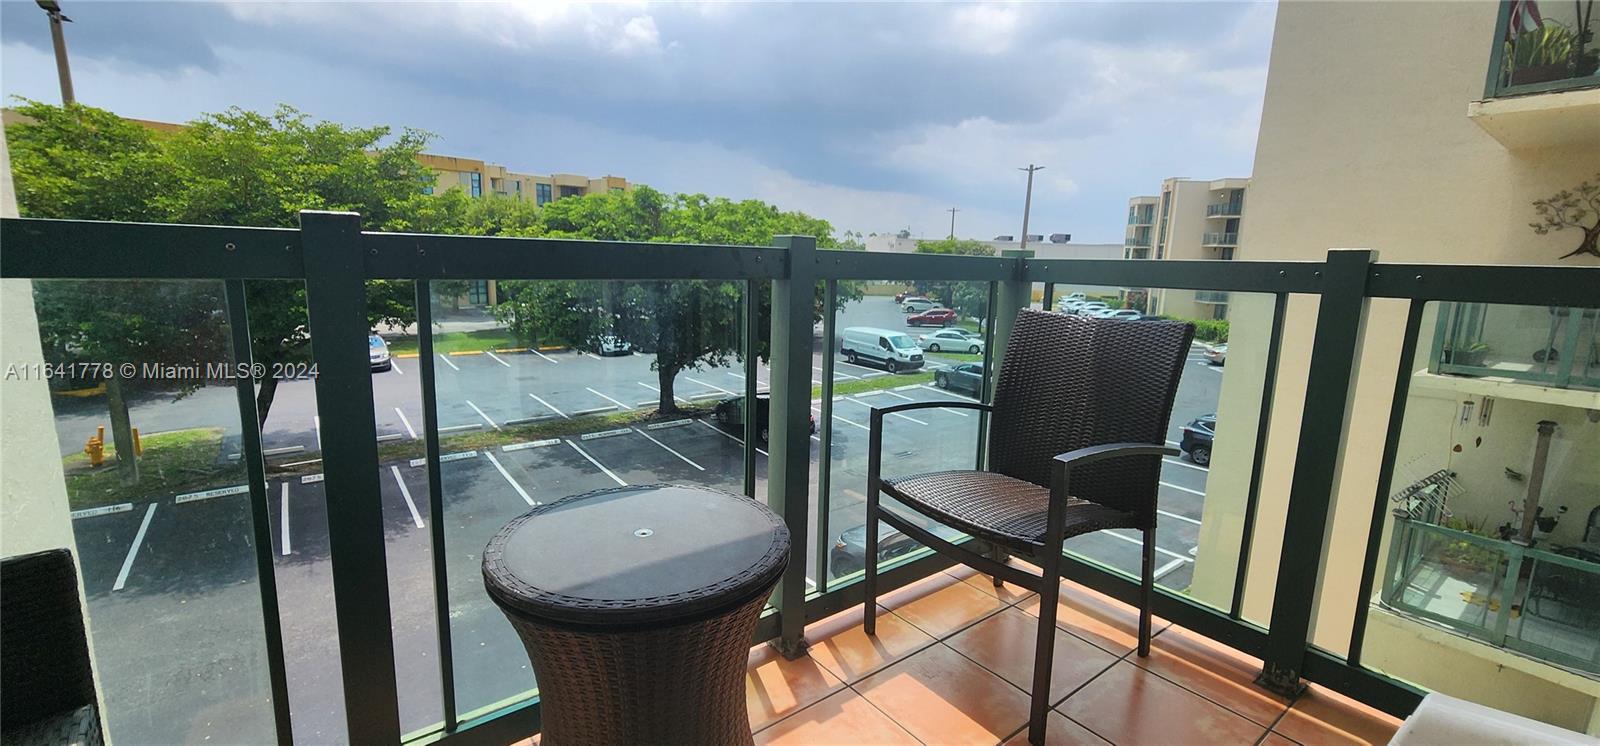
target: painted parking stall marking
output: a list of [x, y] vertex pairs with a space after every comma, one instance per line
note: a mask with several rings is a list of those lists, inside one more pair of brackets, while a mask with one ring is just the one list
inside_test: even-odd
[[[743, 440], [726, 432], [704, 420], [695, 420], [715, 432], [741, 445], [745, 445]], [[764, 456], [770, 455], [764, 450], [758, 447], [754, 450]]]
[[641, 430], [635, 429], [632, 431], [649, 440], [696, 469], [700, 471], [705, 471], [705, 468], [682, 454]]
[[585, 387], [586, 390], [606, 400], [615, 404], [625, 410], [632, 410], [634, 407], [605, 394], [591, 387]]
[[464, 400], [467, 405], [471, 408], [493, 428], [496, 430], [501, 430], [500, 426], [493, 421], [483, 410], [470, 400]]
[[133, 566], [136, 557], [147, 533], [158, 503], [151, 503], [148, 507], [142, 522], [136, 534], [114, 583], [112, 591], [120, 591], [125, 587], [128, 576]]
[[98, 516], [132, 511], [133, 507], [132, 503], [122, 503], [120, 504], [110, 505], [72, 511], [71, 518], [73, 520]]
[[571, 440], [563, 441], [593, 465], [621, 486], [628, 486], [628, 484], [577, 444]]
[[440, 353], [437, 357], [453, 370], [460, 371], [460, 368], [452, 361], [446, 356]]
[[416, 432], [403, 412], [399, 407], [395, 407], [394, 410], [395, 411], [412, 440], [417, 440], [418, 437]]
[[247, 493], [249, 489], [248, 485], [237, 485], [228, 487], [189, 493], [181, 494], [174, 498], [174, 503], [179, 504], [223, 496]]
[[[486, 451], [484, 454], [493, 466], [499, 473], [511, 486], [520, 497], [530, 506], [534, 506], [539, 504], [531, 498], [529, 494], [511, 475], [494, 455], [492, 452]], [[398, 472], [396, 472], [396, 477], [398, 480]], [[420, 517], [418, 521], [420, 528]]]
[[501, 358], [495, 355], [493, 351], [485, 350], [485, 354], [499, 364], [508, 368], [512, 367], [511, 365]]
[[527, 394], [536, 401], [556, 414], [565, 419], [571, 419], [568, 415], [545, 400], [532, 393]]

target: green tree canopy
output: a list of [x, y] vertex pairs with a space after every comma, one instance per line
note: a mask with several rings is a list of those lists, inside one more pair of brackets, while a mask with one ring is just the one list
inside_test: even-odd
[[994, 250], [991, 244], [981, 241], [966, 239], [942, 239], [938, 240], [917, 240], [916, 253], [955, 255], [982, 256], [994, 256]]

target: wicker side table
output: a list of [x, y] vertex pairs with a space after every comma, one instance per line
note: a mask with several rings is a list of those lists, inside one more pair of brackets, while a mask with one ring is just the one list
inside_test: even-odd
[[699, 487], [652, 485], [599, 490], [539, 506], [509, 523], [488, 543], [482, 563], [486, 588], [518, 633], [530, 657], [540, 691], [544, 744], [626, 744], [649, 743], [751, 744], [743, 680], [756, 619], [787, 564], [791, 536], [774, 512], [748, 498]]

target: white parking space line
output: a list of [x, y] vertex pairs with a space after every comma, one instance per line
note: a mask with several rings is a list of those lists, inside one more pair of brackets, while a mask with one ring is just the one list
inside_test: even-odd
[[1171, 572], [1184, 565], [1186, 561], [1178, 559], [1174, 559], [1169, 562], [1156, 569], [1153, 575], [1154, 579], [1158, 581]]
[[[642, 382], [635, 382], [640, 385], [657, 393], [660, 394], [661, 390], [656, 386]], [[688, 403], [688, 400], [675, 394], [673, 395], [674, 400], [681, 402]]]
[[1178, 447], [1182, 444], [1176, 441], [1166, 440], [1165, 444]]
[[510, 368], [512, 366], [508, 363], [496, 355], [495, 355], [493, 351], [485, 350], [485, 354], [492, 359], [503, 366]]
[[322, 443], [320, 435], [320, 415], [314, 415], [313, 420], [317, 446], [319, 451], [322, 449]]
[[[853, 380], [860, 380], [862, 376], [857, 376], [842, 372], [836, 368], [833, 375]], [[823, 367], [813, 366], [814, 370], [820, 373], [824, 371]]]
[[[697, 420], [697, 421], [719, 434], [741, 445], [745, 444], [743, 440], [724, 431], [709, 423], [704, 420]], [[758, 447], [754, 450], [764, 456], [770, 455], [764, 450]]]
[[[834, 419], [838, 420], [870, 432], [870, 428], [847, 418], [840, 416], [836, 411], [833, 415]], [[820, 415], [820, 408], [813, 407], [818, 413]]]
[[574, 442], [570, 440], [565, 440], [566, 443], [592, 464], [621, 486], [628, 486], [628, 483], [623, 480], [611, 471]]
[[[743, 374], [729, 370], [728, 374], [743, 380], [746, 378]], [[757, 383], [760, 385], [768, 385], [768, 382], [763, 380], [757, 375]]]
[[1208, 468], [1188, 463], [1172, 458], [1163, 458], [1163, 462], [1208, 473], [1209, 469]]
[[404, 375], [404, 371], [399, 365], [397, 361], [391, 359], [391, 369], [395, 371], [398, 375]]
[[289, 481], [284, 481], [282, 487], [280, 501], [280, 520], [282, 537], [281, 546], [281, 556], [288, 556], [291, 552], [290, 514], [289, 503]]
[[[895, 412], [890, 416], [898, 417], [925, 426], [929, 425], [928, 422], [905, 415], [901, 413]], [[861, 405], [869, 409], [873, 409], [872, 405], [866, 402], [861, 401], [858, 399], [846, 397], [844, 400]]]
[[[946, 407], [939, 407], [940, 410], [948, 413], [963, 417], [968, 417], [969, 413]], [[908, 401], [920, 401], [909, 397], [891, 390], [884, 390], [883, 393]], [[921, 386], [914, 386], [910, 388], [925, 388]]]
[[[499, 461], [495, 457], [492, 452], [485, 451], [484, 454], [499, 473], [512, 487], [521, 498], [530, 506], [536, 505], [535, 502], [522, 486], [517, 483]], [[399, 478], [399, 474], [397, 470], [395, 474], [397, 481]], [[420, 517], [417, 524], [421, 526]]]
[[1197, 363], [1204, 368], [1220, 375], [1224, 373], [1224, 369], [1220, 366], [1213, 366], [1206, 363]]
[[401, 420], [407, 432], [412, 440], [417, 440], [418, 436], [401, 409], [397, 406], [394, 410]]
[[559, 364], [560, 361], [554, 359], [536, 350], [530, 348], [529, 352], [552, 364]]
[[[1119, 530], [1109, 530], [1103, 533], [1133, 544], [1142, 546], [1143, 542], [1140, 538], [1129, 536], [1119, 532]], [[1158, 545], [1155, 548], [1156, 553], [1170, 557], [1185, 562], [1194, 562], [1192, 558], [1163, 548]]]
[[397, 466], [391, 466], [391, 470], [394, 478], [408, 507], [417, 528], [425, 528], [424, 524], [417, 507], [409, 490], [403, 479], [401, 474]]
[[657, 439], [634, 427], [633, 431], [644, 437], [659, 446], [686, 463], [701, 471], [705, 471], [705, 468], [677, 451], [666, 445]]
[[1171, 518], [1192, 524], [1197, 526], [1201, 525], [1201, 521], [1190, 517], [1158, 509], [1158, 514]]
[[117, 577], [112, 590], [115, 591], [123, 589], [136, 557], [146, 535], [154, 513], [157, 507], [157, 503], [150, 503], [145, 516], [135, 536]]
[[536, 401], [553, 412], [565, 419], [570, 419], [570, 417], [562, 411], [536, 395], [529, 393], [528, 395]]
[[604, 399], [617, 405], [625, 410], [632, 410], [634, 407], [607, 395], [590, 387], [584, 387], [590, 392]]
[[451, 361], [448, 356], [441, 354], [437, 355], [446, 365], [455, 370], [458, 371], [461, 369]]
[[729, 390], [709, 383], [689, 376], [684, 376], [685, 380], [689, 381], [728, 395], [737, 396], [737, 393]]
[[980, 400], [952, 391], [940, 389], [924, 385], [920, 387], [930, 391], [939, 394], [953, 397], [971, 402], [977, 402]]
[[1205, 492], [1162, 481], [1159, 484], [1179, 491], [1203, 497], [1205, 497]]
[[496, 423], [476, 405], [470, 400], [464, 400], [468, 405], [470, 407], [482, 417], [490, 426], [496, 430], [501, 430], [500, 426]]

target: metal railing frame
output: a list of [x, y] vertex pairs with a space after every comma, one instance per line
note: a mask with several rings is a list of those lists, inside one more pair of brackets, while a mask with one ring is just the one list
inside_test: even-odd
[[[804, 625], [862, 602], [861, 585], [845, 577], [806, 593], [804, 556], [813, 517], [808, 505], [810, 369], [814, 288], [822, 282], [829, 305], [824, 329], [831, 336], [838, 280], [984, 281], [990, 288], [986, 364], [1001, 360], [1015, 308], [1026, 306], [1033, 283], [1167, 288], [1272, 294], [1275, 299], [1257, 448], [1253, 458], [1240, 561], [1230, 609], [1216, 609], [1158, 587], [1154, 613], [1265, 661], [1262, 682], [1290, 692], [1309, 679], [1395, 714], [1406, 714], [1420, 700], [1420, 690], [1360, 665], [1360, 650], [1379, 543], [1370, 533], [1349, 656], [1345, 659], [1309, 645], [1325, 561], [1336, 473], [1368, 298], [1407, 300], [1408, 323], [1374, 506], [1374, 531], [1381, 529], [1423, 303], [1438, 300], [1580, 307], [1593, 304], [1600, 268], [1381, 264], [1366, 250], [1332, 250], [1325, 261], [1235, 261], [1045, 260], [1017, 251], [997, 258], [913, 255], [818, 250], [812, 237], [779, 237], [775, 247], [758, 247], [363, 233], [357, 215], [306, 211], [300, 230], [21, 219], [0, 219], [0, 277], [27, 279], [187, 279], [225, 282], [236, 357], [250, 354], [241, 280], [282, 279], [305, 281], [310, 328], [315, 345], [327, 486], [342, 496], [329, 504], [334, 589], [350, 741], [500, 743], [536, 731], [540, 715], [535, 692], [477, 712], [458, 713], [453, 695], [446, 578], [435, 577], [445, 721], [420, 733], [400, 734], [378, 486], [371, 380], [363, 350], [367, 332], [361, 284], [370, 278], [416, 281], [419, 319], [427, 320], [430, 281], [453, 279], [719, 280], [744, 282], [747, 395], [755, 380], [756, 288], [772, 282], [772, 444], [768, 500], [800, 539], [772, 607], [758, 622], [757, 640], [772, 639], [788, 655], [802, 651]], [[1320, 297], [1270, 624], [1266, 629], [1241, 618], [1242, 594], [1254, 528], [1287, 299], [1293, 293]], [[1068, 554], [1063, 576], [1125, 602], [1137, 602], [1138, 584], [1130, 575]], [[279, 741], [289, 741], [281, 630], [276, 613], [263, 619]], [[443, 515], [431, 356], [422, 354], [430, 507]], [[916, 581], [951, 564], [923, 551], [886, 564], [878, 580], [884, 590]], [[260, 454], [246, 454], [252, 505], [259, 526], [267, 503]], [[242, 384], [239, 395], [247, 451], [259, 449], [251, 396]], [[263, 594], [271, 590], [272, 559], [256, 553]], [[443, 535], [436, 527], [431, 536], [436, 575], [442, 575]], [[746, 465], [754, 463], [755, 441], [744, 438]], [[989, 400], [996, 375], [989, 364], [984, 399]], [[824, 487], [829, 469], [826, 450], [820, 459]], [[824, 434], [832, 397], [823, 396]], [[431, 350], [431, 334], [422, 334], [422, 352]]]

